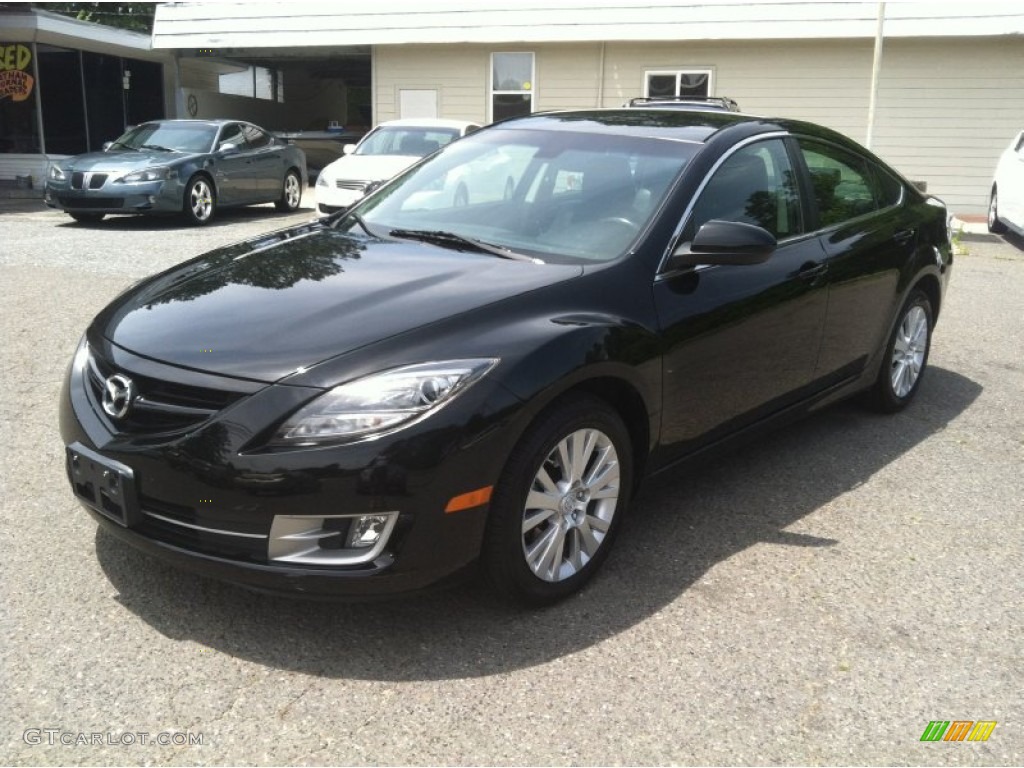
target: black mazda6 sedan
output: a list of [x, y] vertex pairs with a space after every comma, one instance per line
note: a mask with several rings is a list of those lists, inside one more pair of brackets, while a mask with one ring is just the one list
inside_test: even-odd
[[[204, 574], [265, 591], [363, 596], [405, 592], [440, 582], [478, 561], [501, 595], [532, 604], [555, 601], [580, 588], [605, 561], [640, 479], [761, 429], [858, 393], [884, 412], [907, 406], [921, 384], [952, 261], [945, 209], [849, 138], [811, 124], [731, 113], [633, 108], [532, 115], [486, 127], [411, 168], [344, 213], [208, 253], [141, 282], [115, 299], [89, 326], [74, 357], [61, 398], [61, 425], [73, 493], [102, 526], [128, 543]], [[482, 190], [495, 167], [512, 183], [504, 194], [457, 200], [445, 192], [452, 176]]]

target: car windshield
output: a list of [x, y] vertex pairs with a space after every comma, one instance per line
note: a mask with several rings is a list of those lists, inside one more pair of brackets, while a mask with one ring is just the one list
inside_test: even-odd
[[458, 138], [458, 130], [453, 128], [431, 128], [407, 126], [386, 126], [378, 129], [369, 135], [355, 150], [355, 155], [401, 155], [417, 157], [425, 157]]
[[515, 129], [511, 127], [489, 129], [467, 137], [426, 162], [413, 167], [353, 210], [358, 216], [342, 217], [337, 225], [356, 234], [368, 233], [382, 237], [417, 237], [458, 247], [457, 237], [553, 263], [578, 263], [611, 260], [625, 253], [656, 212], [672, 184], [700, 146], [686, 142], [599, 133]]
[[147, 123], [131, 129], [113, 143], [114, 149], [154, 149], [158, 151], [187, 152], [205, 153], [211, 151], [217, 131], [215, 126], [198, 123]]

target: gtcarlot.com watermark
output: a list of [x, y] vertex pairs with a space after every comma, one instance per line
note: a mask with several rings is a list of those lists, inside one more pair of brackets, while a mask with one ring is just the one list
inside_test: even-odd
[[204, 733], [184, 731], [163, 731], [155, 733], [143, 731], [78, 732], [57, 728], [28, 728], [23, 733], [23, 741], [30, 746], [46, 745], [51, 746], [120, 746], [124, 747], [153, 745], [164, 746], [191, 747], [204, 745]]

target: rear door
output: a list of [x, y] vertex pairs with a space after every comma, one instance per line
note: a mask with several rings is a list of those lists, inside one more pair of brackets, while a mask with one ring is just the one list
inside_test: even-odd
[[896, 309], [900, 270], [916, 248], [919, 224], [909, 206], [901, 205], [904, 194], [902, 183], [869, 159], [823, 140], [797, 136], [797, 143], [809, 174], [812, 210], [826, 262], [824, 279], [829, 291], [823, 338], [815, 375], [825, 384], [832, 384], [857, 375], [887, 337], [888, 325]]

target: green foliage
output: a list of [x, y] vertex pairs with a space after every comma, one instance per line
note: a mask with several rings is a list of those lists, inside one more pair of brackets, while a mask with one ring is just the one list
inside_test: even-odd
[[116, 2], [42, 2], [33, 4], [38, 9], [72, 17], [76, 19], [151, 35], [156, 4], [151, 2], [120, 3]]

